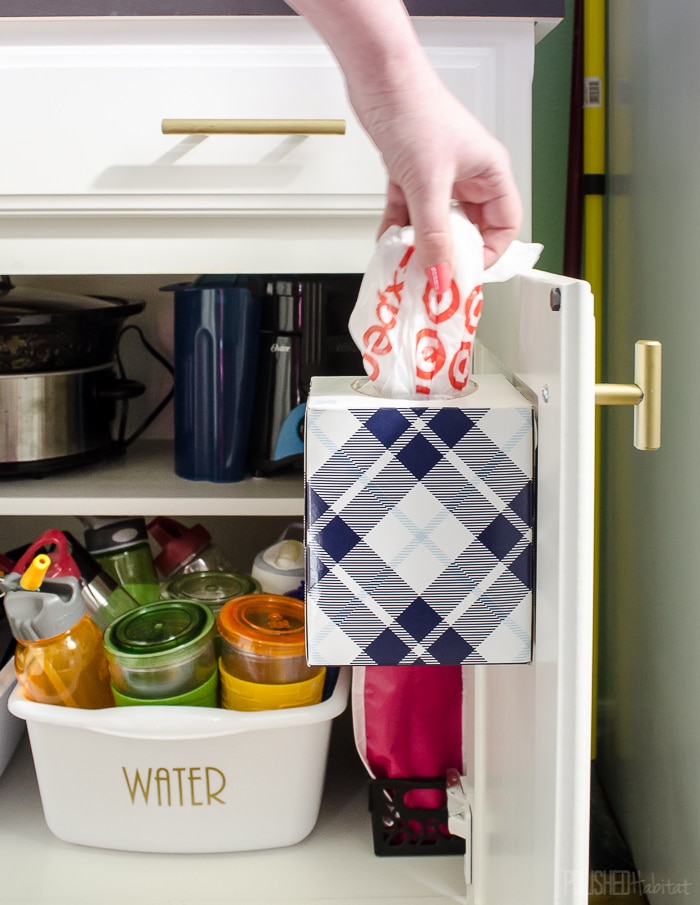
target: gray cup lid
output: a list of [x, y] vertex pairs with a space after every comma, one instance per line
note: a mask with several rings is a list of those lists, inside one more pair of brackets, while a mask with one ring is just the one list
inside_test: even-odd
[[31, 642], [53, 638], [70, 630], [86, 614], [86, 607], [78, 579], [71, 576], [43, 580], [40, 590], [24, 590], [19, 583], [20, 576], [15, 572], [3, 579], [3, 587], [5, 591], [4, 606], [12, 634], [19, 642]]

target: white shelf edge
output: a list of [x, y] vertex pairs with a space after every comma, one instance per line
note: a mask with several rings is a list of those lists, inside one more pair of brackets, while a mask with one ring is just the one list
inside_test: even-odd
[[185, 480], [174, 474], [172, 441], [141, 441], [120, 458], [65, 470], [42, 478], [0, 479], [0, 511], [5, 515], [142, 515], [149, 514], [207, 516], [299, 516], [303, 514], [303, 479], [299, 473], [287, 473], [265, 478], [248, 478], [240, 482], [219, 484]]
[[[139, 853], [87, 847], [64, 842], [53, 836], [45, 823], [28, 739], [22, 740], [0, 783], [0, 844], [7, 862], [16, 868], [7, 874], [0, 900], [4, 905], [21, 901], [27, 905], [71, 905], [78, 901], [116, 904], [127, 899], [134, 905], [173, 902], [196, 905], [207, 902], [217, 905], [233, 901], [261, 905], [365, 905], [457, 905], [465, 900], [463, 861], [461, 857], [376, 857], [372, 847], [371, 817], [367, 807], [367, 776], [355, 753], [350, 715], [348, 711], [334, 721], [322, 802], [317, 825], [306, 840], [290, 847], [244, 852], [182, 855]], [[47, 876], [41, 865], [51, 864], [50, 890], [47, 894]], [[81, 875], [80, 898], [76, 898], [75, 876]]]

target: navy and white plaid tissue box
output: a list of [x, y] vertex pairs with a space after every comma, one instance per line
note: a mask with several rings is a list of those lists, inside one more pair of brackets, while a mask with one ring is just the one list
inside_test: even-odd
[[532, 405], [501, 375], [475, 375], [473, 392], [455, 399], [412, 401], [379, 398], [363, 378], [319, 377], [312, 380], [306, 411], [305, 464], [306, 606], [307, 659], [311, 665], [360, 665], [529, 663], [532, 648], [534, 415]]

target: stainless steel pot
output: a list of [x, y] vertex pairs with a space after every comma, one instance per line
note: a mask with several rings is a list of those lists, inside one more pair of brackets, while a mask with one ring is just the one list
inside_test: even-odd
[[94, 460], [120, 451], [112, 435], [112, 422], [115, 418], [117, 404], [143, 392], [144, 386], [137, 382], [118, 378], [112, 365], [108, 364], [89, 368], [29, 374], [0, 374], [0, 476], [40, 474]]

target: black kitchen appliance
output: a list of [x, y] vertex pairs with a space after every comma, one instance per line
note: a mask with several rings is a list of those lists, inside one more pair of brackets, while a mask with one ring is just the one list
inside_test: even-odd
[[303, 467], [303, 436], [306, 401], [312, 375], [363, 374], [361, 356], [348, 332], [348, 321], [359, 290], [362, 275], [313, 275], [270, 275], [264, 279], [265, 290], [261, 298], [261, 325], [255, 400], [250, 445], [250, 466], [256, 476], [267, 475], [285, 468]]

